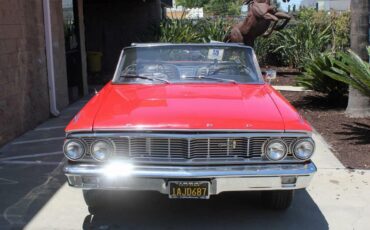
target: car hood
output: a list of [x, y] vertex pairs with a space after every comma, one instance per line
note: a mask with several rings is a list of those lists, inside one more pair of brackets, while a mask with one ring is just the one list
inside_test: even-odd
[[265, 85], [212, 84], [187, 84], [129, 85], [111, 85], [111, 88], [102, 101], [94, 117], [92, 127], [93, 131], [108, 130], [185, 130], [191, 129], [201, 130], [285, 130], [284, 120], [280, 112]]

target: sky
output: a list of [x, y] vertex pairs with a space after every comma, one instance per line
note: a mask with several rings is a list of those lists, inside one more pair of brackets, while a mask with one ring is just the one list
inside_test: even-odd
[[280, 0], [281, 4], [281, 9], [284, 11], [288, 11], [288, 6], [291, 5], [291, 10], [293, 7], [293, 5], [296, 5], [297, 10], [298, 9], [300, 4], [302, 0], [290, 0], [290, 2], [288, 3], [284, 3], [284, 2]]
[[[289, 4], [288, 2], [285, 3], [281, 0], [277, 0], [281, 3], [280, 6], [282, 10], [287, 12], [288, 10], [288, 6], [291, 5], [291, 9], [293, 9], [293, 5], [296, 5], [296, 7], [298, 10], [301, 3], [304, 0], [290, 0]], [[314, 0], [306, 0], [309, 1], [316, 1]]]

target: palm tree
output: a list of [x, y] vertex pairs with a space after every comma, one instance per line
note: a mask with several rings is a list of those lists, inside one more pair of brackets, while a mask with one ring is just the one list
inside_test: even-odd
[[[351, 0], [351, 49], [356, 53], [364, 60], [369, 60], [369, 57], [366, 48], [369, 42], [369, 19], [370, 5], [369, 0]], [[350, 86], [349, 94], [349, 98], [348, 105], [346, 110], [346, 114], [351, 117], [370, 117], [370, 98], [365, 96], [357, 90]]]

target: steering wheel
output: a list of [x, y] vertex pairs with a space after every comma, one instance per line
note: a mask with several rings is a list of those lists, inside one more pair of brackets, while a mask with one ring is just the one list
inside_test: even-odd
[[235, 72], [235, 68], [234, 66], [226, 65], [228, 66], [224, 66], [216, 69], [211, 72], [209, 72], [209, 75], [217, 75], [220, 71], [225, 70], [229, 70], [227, 69], [234, 70]]
[[[179, 79], [180, 75], [180, 72], [177, 66], [173, 64], [168, 64], [158, 63], [158, 68], [160, 65], [162, 70], [161, 73], [166, 75], [168, 80], [175, 79]], [[159, 71], [159, 68], [158, 69]]]
[[132, 64], [126, 67], [121, 73], [121, 75], [136, 74], [137, 66], [136, 62], [135, 64]]
[[214, 60], [214, 62], [206, 65], [207, 66], [202, 66], [197, 69], [195, 75], [198, 76], [203, 75], [208, 76], [210, 72], [210, 68], [213, 66], [215, 66], [215, 67], [219, 64], [217, 60]]
[[247, 74], [250, 74], [251, 71], [249, 67], [245, 66], [239, 66], [241, 65], [234, 66], [230, 65], [226, 65], [214, 70], [212, 73], [209, 74], [213, 75], [217, 75], [220, 71], [228, 69], [233, 70], [235, 73], [235, 71], [239, 71], [239, 73], [244, 72]]

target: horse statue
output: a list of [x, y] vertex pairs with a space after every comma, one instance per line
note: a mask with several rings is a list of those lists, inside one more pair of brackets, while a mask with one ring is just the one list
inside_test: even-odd
[[[260, 36], [269, 37], [274, 30], [278, 31], [282, 29], [287, 25], [291, 18], [291, 16], [284, 12], [278, 11], [275, 7], [271, 6], [270, 0], [247, 0], [243, 3], [249, 5], [248, 14], [245, 20], [233, 26], [230, 33], [225, 37], [225, 42], [243, 43], [246, 45], [253, 47], [255, 39]], [[277, 24], [280, 20], [284, 20], [282, 24], [278, 26]]]

